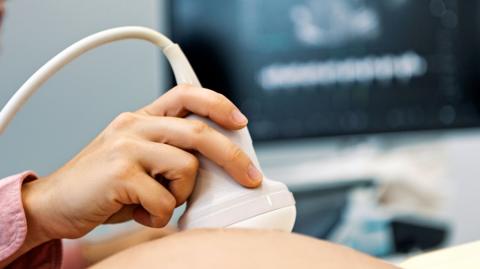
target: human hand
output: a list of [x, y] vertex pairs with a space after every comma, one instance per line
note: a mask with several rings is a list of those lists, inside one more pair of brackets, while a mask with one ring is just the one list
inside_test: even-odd
[[42, 242], [59, 238], [78, 238], [84, 235], [100, 224], [122, 222], [132, 219], [144, 225], [152, 227], [164, 227], [168, 222], [175, 207], [184, 203], [193, 190], [199, 163], [193, 152], [198, 152], [224, 168], [233, 178], [246, 187], [257, 187], [261, 182], [262, 176], [245, 153], [226, 137], [202, 122], [180, 118], [192, 113], [207, 117], [226, 129], [235, 130], [246, 126], [247, 120], [229, 100], [216, 92], [187, 85], [180, 85], [168, 92], [151, 104], [134, 113], [122, 113], [82, 151], [68, 163], [49, 176], [24, 184], [22, 192], [27, 218], [29, 233], [34, 242]]

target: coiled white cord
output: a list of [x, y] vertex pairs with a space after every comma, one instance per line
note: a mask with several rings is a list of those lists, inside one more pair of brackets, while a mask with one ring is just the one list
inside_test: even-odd
[[129, 26], [127, 27], [120, 27], [107, 30], [89, 36], [75, 43], [61, 52], [49, 61], [31, 76], [11, 98], [0, 112], [0, 134], [3, 133], [16, 114], [34, 93], [51, 77], [66, 65], [85, 53], [93, 49], [106, 44], [121, 40], [130, 39], [138, 39], [148, 41], [161, 48], [168, 59], [173, 69], [178, 83], [187, 83], [195, 85], [200, 85], [194, 72], [179, 46], [157, 31], [144, 27]]

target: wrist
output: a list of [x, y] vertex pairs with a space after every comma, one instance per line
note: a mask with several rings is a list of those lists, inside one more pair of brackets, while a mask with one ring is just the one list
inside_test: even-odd
[[51, 240], [54, 239], [45, 228], [45, 221], [42, 219], [48, 218], [47, 213], [49, 208], [46, 204], [48, 200], [46, 197], [48, 196], [45, 187], [45, 179], [39, 179], [22, 184], [22, 199], [27, 225], [27, 233], [23, 248], [27, 251]]

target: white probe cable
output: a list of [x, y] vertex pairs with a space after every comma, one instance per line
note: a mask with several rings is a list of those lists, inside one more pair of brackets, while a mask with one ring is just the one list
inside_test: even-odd
[[120, 27], [107, 30], [89, 36], [75, 43], [61, 52], [49, 61], [31, 76], [11, 98], [0, 112], [0, 134], [3, 133], [16, 114], [20, 109], [28, 100], [46, 81], [60, 70], [66, 65], [85, 53], [97, 47], [116, 41], [128, 39], [138, 39], [148, 41], [161, 48], [168, 59], [173, 69], [178, 83], [188, 83], [196, 85], [200, 85], [191, 67], [179, 46], [163, 35], [156, 31], [145, 27], [127, 26], [129, 27]]

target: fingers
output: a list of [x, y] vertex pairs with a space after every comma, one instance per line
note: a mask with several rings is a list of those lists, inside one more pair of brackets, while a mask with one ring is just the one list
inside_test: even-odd
[[[126, 197], [137, 197], [132, 201], [127, 199], [123, 199], [124, 205], [121, 210], [112, 215], [105, 223], [114, 223], [123, 222], [133, 218], [138, 222], [144, 225], [154, 227], [158, 227], [166, 221], [164, 216], [170, 214], [169, 210], [161, 210], [164, 208], [171, 208], [172, 194], [174, 202], [173, 205], [174, 208], [184, 203], [192, 193], [198, 168], [198, 161], [195, 156], [190, 153], [166, 144], [160, 144], [148, 141], [131, 141], [130, 144], [136, 148], [136, 150], [131, 150], [135, 159], [146, 169], [150, 176], [144, 173], [131, 179], [134, 183], [128, 183], [126, 187], [130, 192], [135, 193]], [[162, 178], [167, 179], [169, 184], [162, 186], [162, 182], [158, 182], [153, 179], [157, 175], [162, 175]], [[158, 198], [165, 195], [170, 196], [165, 199]], [[143, 207], [138, 207], [139, 203]], [[139, 184], [143, 186], [136, 186]]]
[[189, 112], [209, 118], [224, 128], [236, 130], [245, 127], [248, 122], [247, 118], [243, 115], [235, 105], [224, 96], [214, 91], [196, 87], [185, 84], [181, 84], [166, 93], [161, 97], [151, 104], [139, 110], [140, 113], [155, 116], [161, 116], [182, 117], [186, 116]]
[[[262, 175], [251, 162], [246, 154], [223, 135], [200, 122], [182, 123], [169, 118], [168, 122], [159, 123], [164, 118], [151, 117], [150, 123], [141, 127], [142, 132], [147, 133], [147, 138], [160, 143], [164, 143], [183, 148], [196, 150], [222, 167], [235, 179], [241, 184], [248, 187], [255, 187], [259, 185], [262, 179]], [[221, 126], [228, 129], [239, 129], [245, 126], [248, 121], [232, 102], [222, 95], [210, 90], [184, 84], [176, 87], [168, 92], [151, 104], [139, 110], [140, 114], [151, 116], [162, 116], [181, 117], [185, 116], [190, 112], [209, 118]]]
[[262, 175], [254, 165], [247, 155], [236, 145], [225, 136], [202, 122], [177, 118], [167, 117], [149, 117], [147, 116], [135, 122], [131, 128], [137, 130], [138, 134], [147, 139], [155, 142], [167, 144], [185, 149], [192, 149], [197, 151], [223, 168], [237, 181], [241, 184], [247, 187], [255, 187], [259, 185], [262, 179]]
[[141, 174], [134, 180], [129, 181], [129, 185], [126, 189], [129, 194], [128, 197], [133, 197], [132, 202], [139, 204], [142, 206], [135, 209], [133, 213], [133, 217], [137, 222], [146, 226], [158, 228], [167, 225], [172, 215], [176, 205], [176, 201], [173, 195], [160, 184], [146, 174]]
[[139, 145], [141, 154], [137, 157], [141, 165], [146, 168], [152, 177], [162, 175], [168, 182], [167, 187], [174, 197], [176, 201], [176, 206], [183, 204], [189, 197], [193, 190], [198, 169], [199, 163], [196, 157], [190, 153], [170, 145], [151, 142], [148, 141]]
[[132, 219], [133, 213], [133, 211], [139, 206], [135, 205], [126, 205], [128, 206], [123, 206], [119, 211], [109, 217], [104, 223], [107, 224], [111, 224], [122, 223]]

